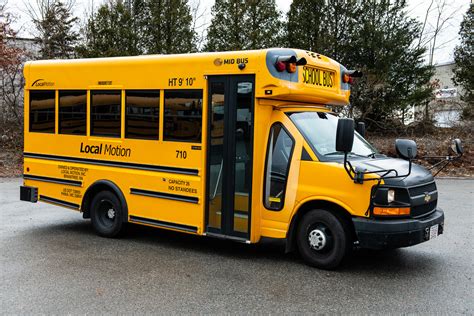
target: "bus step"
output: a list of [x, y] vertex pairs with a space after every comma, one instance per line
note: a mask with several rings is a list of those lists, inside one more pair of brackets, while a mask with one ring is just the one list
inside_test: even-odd
[[219, 234], [210, 232], [207, 232], [202, 235], [214, 238], [230, 240], [242, 243], [249, 244], [251, 243], [250, 240], [244, 238], [233, 236]]

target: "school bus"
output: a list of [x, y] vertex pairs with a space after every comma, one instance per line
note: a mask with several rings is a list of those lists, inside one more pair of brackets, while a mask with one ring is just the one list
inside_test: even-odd
[[24, 167], [24, 183], [20, 190], [20, 200], [51, 203], [81, 212], [84, 218], [89, 218], [98, 236], [118, 237], [128, 223], [138, 224], [247, 243], [258, 243], [263, 237], [285, 240], [287, 251], [297, 250], [309, 265], [327, 269], [335, 268], [355, 247], [379, 249], [411, 246], [436, 237], [443, 232], [444, 214], [437, 206], [437, 189], [431, 172], [411, 162], [417, 147], [412, 142], [403, 140], [396, 144], [402, 159], [393, 159], [380, 154], [355, 129], [353, 120], [341, 118], [332, 110], [348, 105], [352, 80], [360, 74], [321, 54], [302, 50], [281, 48], [247, 51], [67, 60], [32, 61], [25, 64]]

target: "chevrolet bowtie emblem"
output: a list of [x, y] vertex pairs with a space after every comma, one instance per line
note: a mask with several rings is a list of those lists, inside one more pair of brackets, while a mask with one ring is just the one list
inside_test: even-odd
[[430, 194], [426, 192], [424, 198], [425, 203], [427, 203], [431, 200], [431, 196]]

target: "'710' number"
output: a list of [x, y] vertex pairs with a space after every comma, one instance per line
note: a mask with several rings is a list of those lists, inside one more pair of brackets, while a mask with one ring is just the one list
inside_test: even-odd
[[176, 150], [176, 158], [185, 159], [187, 158], [187, 153], [186, 151]]

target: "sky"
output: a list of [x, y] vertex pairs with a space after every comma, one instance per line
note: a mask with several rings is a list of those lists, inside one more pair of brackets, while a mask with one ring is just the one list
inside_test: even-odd
[[[434, 63], [445, 63], [453, 60], [453, 52], [456, 45], [460, 43], [458, 34], [461, 21], [469, 6], [470, 0], [411, 0], [407, 0], [408, 4], [407, 14], [410, 16], [417, 19], [422, 22], [429, 6], [432, 1], [434, 4], [428, 16], [427, 31], [432, 30], [436, 22], [437, 13], [435, 8], [437, 3], [445, 2], [447, 4], [440, 15], [444, 18], [449, 18], [444, 29], [439, 35], [437, 41], [437, 48], [434, 55]], [[32, 37], [33, 35], [29, 30], [32, 26], [26, 13], [27, 4], [35, 4], [37, 0], [0, 0], [0, 3], [7, 1], [7, 9], [16, 16], [17, 20], [13, 27], [20, 30], [19, 35], [23, 37]], [[200, 3], [199, 15], [202, 15], [200, 23], [205, 28], [210, 22], [211, 16], [210, 12], [215, 0], [190, 0], [192, 5]], [[92, 7], [96, 7], [106, 0], [75, 0], [74, 14], [82, 19], [87, 11], [89, 13]], [[276, 0], [278, 8], [284, 13], [288, 11], [292, 0]]]

